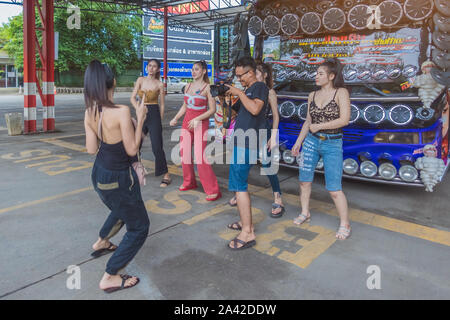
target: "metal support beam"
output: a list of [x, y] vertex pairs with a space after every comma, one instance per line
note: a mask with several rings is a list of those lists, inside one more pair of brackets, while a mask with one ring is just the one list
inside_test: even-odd
[[166, 95], [167, 93], [167, 85], [168, 85], [167, 81], [168, 77], [167, 76], [169, 72], [168, 61], [168, 8], [164, 6], [164, 57], [163, 61], [164, 71], [164, 91]]
[[55, 52], [54, 43], [54, 7], [53, 0], [42, 0], [43, 14], [45, 26], [42, 38], [43, 43], [44, 63], [43, 62], [44, 71], [42, 75], [42, 84], [43, 104], [44, 108], [43, 115], [43, 131], [51, 131], [55, 130], [55, 107], [54, 84], [54, 56]]
[[36, 72], [35, 49], [35, 39], [36, 35], [35, 30], [35, 0], [23, 0], [23, 17], [24, 21], [23, 25], [24, 43], [24, 133], [36, 133]]

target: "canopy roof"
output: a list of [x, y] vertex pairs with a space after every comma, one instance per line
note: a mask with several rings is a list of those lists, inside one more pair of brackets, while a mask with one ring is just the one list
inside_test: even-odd
[[[236, 14], [245, 11], [245, 7], [241, 4], [247, 2], [242, 0], [201, 0], [197, 1], [181, 0], [79, 0], [75, 1], [71, 0], [54, 0], [55, 8], [66, 8], [72, 5], [88, 5], [95, 2], [101, 6], [94, 11], [109, 13], [131, 13], [139, 9], [143, 9], [146, 14], [150, 14], [163, 15], [163, 7], [169, 7], [169, 25], [178, 25], [182, 24], [204, 29], [213, 29], [215, 22], [223, 20], [232, 20]], [[8, 1], [0, 1], [2, 3], [22, 5], [23, 0], [10, 0]], [[92, 10], [90, 9], [81, 9], [84, 10]]]

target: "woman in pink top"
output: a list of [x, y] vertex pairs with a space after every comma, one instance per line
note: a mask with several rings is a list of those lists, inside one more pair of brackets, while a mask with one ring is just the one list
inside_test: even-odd
[[206, 200], [211, 201], [219, 200], [221, 194], [216, 177], [204, 154], [207, 143], [207, 136], [205, 135], [209, 127], [209, 118], [215, 113], [216, 109], [215, 99], [211, 95], [206, 62], [200, 61], [194, 64], [192, 70], [192, 76], [194, 81], [185, 88], [184, 103], [179, 111], [170, 122], [170, 126], [175, 126], [180, 118], [185, 114], [182, 126], [182, 132], [180, 138], [182, 163], [183, 177], [183, 183], [178, 190], [185, 191], [197, 188], [192, 156], [192, 144], [194, 144], [195, 163], [197, 164], [198, 174], [204, 190], [207, 195]]

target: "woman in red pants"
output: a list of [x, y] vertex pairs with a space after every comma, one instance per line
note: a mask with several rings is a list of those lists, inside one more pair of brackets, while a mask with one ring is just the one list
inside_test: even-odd
[[206, 61], [200, 61], [193, 65], [192, 72], [193, 82], [186, 86], [184, 98], [184, 103], [180, 110], [170, 122], [170, 126], [175, 126], [180, 118], [185, 114], [182, 126], [182, 132], [180, 138], [183, 176], [183, 183], [178, 190], [185, 191], [197, 188], [192, 156], [192, 145], [194, 145], [195, 164], [197, 164], [198, 174], [204, 190], [207, 195], [206, 201], [214, 201], [219, 199], [221, 195], [216, 177], [204, 154], [207, 143], [207, 131], [209, 127], [209, 118], [216, 112], [216, 106], [215, 99], [211, 96]]

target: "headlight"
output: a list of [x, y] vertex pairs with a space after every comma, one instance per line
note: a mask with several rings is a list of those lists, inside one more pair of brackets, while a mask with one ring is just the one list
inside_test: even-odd
[[415, 76], [418, 70], [419, 69], [415, 66], [413, 65], [407, 65], [403, 68], [402, 75], [407, 78], [411, 78]]
[[416, 132], [379, 132], [374, 138], [374, 142], [379, 143], [383, 143], [404, 144], [419, 144], [419, 134]]
[[344, 76], [345, 80], [350, 81], [354, 80], [357, 76], [358, 75], [357, 70], [353, 69], [347, 69], [349, 70], [345, 71]]
[[316, 169], [321, 170], [325, 167], [324, 166], [323, 158], [320, 158], [316, 166]]
[[359, 76], [357, 76], [359, 80], [368, 80], [371, 76], [371, 71], [369, 70], [363, 70], [357, 75]]
[[376, 175], [377, 171], [377, 167], [374, 162], [370, 161], [364, 161], [363, 163], [362, 161], [360, 168], [361, 174], [367, 177], [373, 177]]
[[293, 164], [296, 159], [297, 158], [293, 157], [290, 150], [285, 150], [282, 155], [284, 161], [289, 164]]
[[376, 70], [372, 73], [372, 77], [373, 79], [378, 81], [381, 80], [386, 77], [386, 70], [385, 70], [381, 68]]
[[388, 70], [388, 77], [392, 80], [393, 80], [401, 76], [402, 72], [401, 68], [395, 67]]
[[410, 165], [403, 165], [399, 170], [399, 175], [401, 179], [407, 182], [411, 182], [415, 181], [418, 177], [418, 172], [416, 168], [414, 166]]
[[370, 123], [373, 124], [377, 124], [384, 120], [385, 116], [385, 111], [383, 107], [379, 105], [375, 104], [373, 104], [364, 108], [363, 115], [365, 120]]
[[291, 101], [284, 101], [279, 107], [279, 109], [281, 117], [285, 118], [289, 118], [294, 115], [294, 114], [296, 110], [296, 105]]
[[391, 180], [395, 177], [397, 173], [397, 169], [390, 163], [386, 163], [388, 162], [381, 164], [378, 171], [381, 177], [387, 180]]
[[357, 173], [359, 168], [359, 165], [357, 161], [351, 158], [348, 158], [343, 161], [343, 171], [347, 174], [353, 175]]
[[414, 114], [411, 108], [407, 106], [398, 104], [400, 105], [396, 105], [390, 109], [389, 114], [390, 121], [397, 125], [405, 125], [409, 123], [413, 118]]

